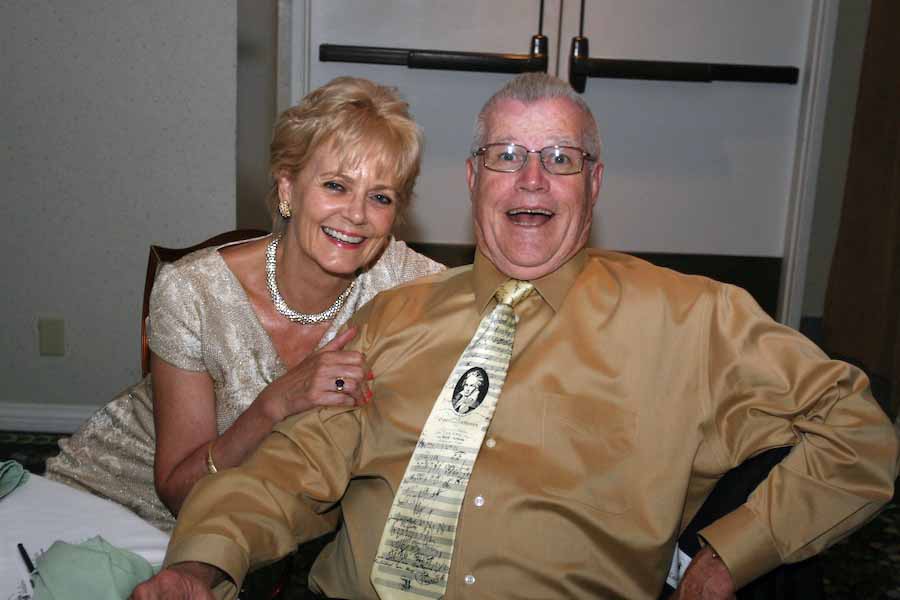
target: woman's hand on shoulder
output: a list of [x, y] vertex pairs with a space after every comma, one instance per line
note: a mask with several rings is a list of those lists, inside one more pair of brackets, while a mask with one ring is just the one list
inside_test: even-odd
[[338, 335], [326, 345], [314, 352], [264, 389], [256, 400], [265, 404], [263, 410], [276, 422], [295, 414], [320, 406], [356, 406], [368, 403], [373, 398], [368, 382], [371, 378], [363, 353], [343, 350], [344, 346], [354, 338], [358, 331], [353, 326]]

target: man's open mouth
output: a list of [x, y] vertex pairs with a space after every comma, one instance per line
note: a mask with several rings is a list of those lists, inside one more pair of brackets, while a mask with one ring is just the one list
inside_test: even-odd
[[509, 219], [516, 225], [536, 227], [544, 224], [554, 217], [554, 213], [548, 209], [538, 208], [516, 208], [506, 212]]

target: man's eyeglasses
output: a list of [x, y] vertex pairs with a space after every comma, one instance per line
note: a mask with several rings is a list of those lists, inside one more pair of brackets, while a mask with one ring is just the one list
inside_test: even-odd
[[556, 145], [548, 146], [538, 150], [530, 150], [520, 144], [500, 143], [492, 143], [481, 147], [473, 152], [473, 156], [481, 156], [483, 165], [487, 169], [500, 172], [511, 173], [516, 172], [523, 168], [527, 162], [530, 153], [539, 154], [541, 164], [546, 171], [555, 175], [571, 175], [581, 173], [583, 169], [585, 160], [594, 161], [595, 157], [578, 147]]

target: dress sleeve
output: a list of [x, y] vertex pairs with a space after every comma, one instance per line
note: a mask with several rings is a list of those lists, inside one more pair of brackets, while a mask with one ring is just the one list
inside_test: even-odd
[[739, 588], [782, 563], [799, 561], [814, 555], [864, 524], [892, 497], [897, 470], [898, 440], [894, 428], [869, 391], [867, 377], [855, 367], [829, 358], [805, 337], [768, 317], [745, 291], [732, 286], [722, 286], [710, 312], [707, 355], [708, 381], [707, 408], [713, 424], [713, 443], [726, 470], [771, 447], [792, 446], [791, 451], [753, 492], [745, 504], [698, 533], [722, 557]]
[[167, 362], [179, 368], [192, 371], [205, 371], [202, 352], [202, 314], [201, 299], [189, 277], [185, 276], [175, 265], [167, 264], [162, 267], [154, 284], [150, 300], [150, 327], [149, 346], [154, 353]]
[[232, 582], [216, 592], [231, 598], [250, 568], [276, 560], [295, 550], [298, 542], [311, 539], [334, 529], [337, 510], [332, 510], [346, 490], [353, 469], [361, 428], [358, 409], [343, 407], [315, 410], [283, 420], [242, 465], [202, 479], [196, 484], [179, 514], [177, 525], [169, 544], [165, 561], [166, 566], [181, 562], [198, 561], [214, 565], [228, 574]]
[[427, 275], [446, 270], [445, 266], [410, 248], [403, 241], [393, 240], [391, 250], [391, 262], [390, 267], [394, 279], [392, 283], [396, 285]]

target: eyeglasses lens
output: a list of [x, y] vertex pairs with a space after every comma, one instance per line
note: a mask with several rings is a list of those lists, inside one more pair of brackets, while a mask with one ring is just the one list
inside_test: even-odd
[[583, 153], [579, 148], [564, 146], [549, 146], [537, 151], [529, 151], [525, 147], [515, 144], [488, 144], [483, 149], [483, 165], [489, 169], [502, 172], [515, 172], [523, 168], [527, 161], [530, 153], [539, 153], [542, 166], [551, 174], [564, 175], [575, 174], [581, 172], [584, 158]]

